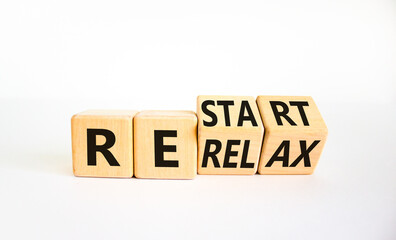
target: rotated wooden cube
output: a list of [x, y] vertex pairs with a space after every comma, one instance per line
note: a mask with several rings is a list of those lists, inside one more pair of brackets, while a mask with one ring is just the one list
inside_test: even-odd
[[118, 177], [131, 178], [133, 175], [133, 118], [137, 112], [135, 111], [113, 110], [91, 110], [79, 113], [73, 116], [71, 121], [72, 129], [72, 145], [73, 171], [75, 176], [98, 177]]
[[259, 96], [257, 99], [257, 104], [259, 108], [265, 129], [264, 139], [258, 171], [261, 174], [312, 174], [317, 164], [325, 144], [328, 132], [324, 121], [315, 103], [311, 97], [299, 96], [301, 97], [283, 96]]
[[197, 101], [198, 129], [198, 174], [232, 174], [251, 175], [257, 172], [258, 163], [264, 130], [258, 109], [254, 98], [249, 96], [198, 96]]
[[143, 111], [136, 115], [134, 122], [135, 173], [136, 178], [182, 179], [191, 179], [195, 177], [197, 173], [197, 118], [195, 112], [185, 111]]

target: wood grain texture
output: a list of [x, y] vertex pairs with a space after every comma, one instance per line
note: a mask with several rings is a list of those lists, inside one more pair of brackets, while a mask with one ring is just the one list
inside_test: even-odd
[[[315, 103], [311, 97], [305, 96], [258, 96], [257, 102], [265, 129], [265, 133], [258, 171], [261, 174], [312, 174], [318, 162], [326, 141], [328, 131], [325, 123]], [[301, 157], [301, 152], [309, 152]], [[300, 104], [307, 105], [298, 107]], [[309, 150], [310, 146], [314, 148]]]
[[[197, 101], [198, 129], [198, 174], [227, 174], [250, 175], [255, 174], [257, 170], [264, 130], [260, 115], [254, 98], [250, 96], [198, 96]], [[251, 111], [251, 114], [254, 119], [257, 126], [251, 121], [247, 120], [240, 122], [242, 101], [244, 104], [242, 115], [247, 117], [249, 115], [246, 104]], [[207, 122], [213, 122], [213, 116], [208, 115], [208, 110], [213, 113], [217, 119], [217, 123], [213, 126], [208, 126]], [[208, 152], [216, 152], [216, 149], [220, 149], [216, 155], [217, 161], [212, 157], [208, 157]], [[232, 105], [227, 106], [226, 114], [223, 101], [232, 101]], [[243, 153], [246, 145], [246, 159], [244, 160]], [[218, 141], [221, 145], [216, 146], [214, 143]]]
[[[133, 175], [133, 117], [136, 115], [137, 111], [122, 110], [91, 110], [79, 113], [73, 116], [71, 120], [72, 130], [72, 145], [73, 171], [75, 176], [98, 177], [114, 177], [131, 178]], [[108, 149], [119, 164], [119, 166], [111, 166], [105, 156], [100, 152], [96, 152], [96, 166], [88, 165], [87, 150], [87, 129], [103, 129], [111, 131], [115, 137], [115, 142], [113, 146]], [[107, 140], [105, 136], [97, 135], [96, 138], [96, 145], [103, 145]]]
[[[135, 177], [140, 178], [178, 179], [191, 179], [195, 177], [197, 173], [197, 118], [195, 112], [185, 111], [143, 111], [136, 115], [134, 122], [134, 133], [135, 163]], [[162, 139], [162, 146], [167, 146], [158, 152], [158, 147], [159, 143], [155, 141], [155, 134], [159, 131], [170, 131], [176, 134], [176, 136], [166, 136], [160, 137]], [[165, 162], [173, 161], [177, 161], [178, 166], [160, 166], [156, 160], [156, 156], [162, 155]], [[175, 152], [169, 151], [169, 148], [175, 148]]]

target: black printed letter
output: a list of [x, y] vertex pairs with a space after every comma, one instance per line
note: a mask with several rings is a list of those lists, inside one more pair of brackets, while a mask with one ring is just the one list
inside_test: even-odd
[[241, 163], [241, 168], [254, 168], [254, 163], [249, 163], [245, 162], [247, 161], [248, 152], [250, 143], [250, 140], [245, 140], [245, 142], [242, 156]]
[[[103, 129], [87, 129], [87, 153], [88, 165], [91, 166], [96, 166], [96, 152], [101, 152], [111, 167], [112, 166], [120, 166], [120, 165], [117, 161], [113, 155], [108, 149], [112, 147], [115, 143], [115, 137], [114, 133], [109, 130]], [[97, 135], [101, 135], [105, 137], [106, 139], [105, 143], [102, 145], [97, 145], [96, 142], [96, 137]]]
[[310, 158], [309, 159], [309, 154], [316, 146], [320, 141], [321, 140], [315, 140], [307, 150], [306, 147], [306, 141], [301, 139], [300, 144], [301, 153], [297, 158], [290, 166], [291, 167], [296, 167], [299, 162], [303, 159], [304, 159], [304, 167], [311, 167]]
[[304, 125], [305, 126], [309, 126], [309, 122], [308, 121], [303, 107], [305, 106], [309, 106], [308, 102], [304, 101], [290, 101], [290, 106], [297, 106], [302, 120]]
[[[243, 126], [243, 121], [247, 121], [247, 120], [251, 121], [253, 126], [258, 126], [253, 113], [251, 109], [248, 101], [244, 100], [241, 103], [241, 107], [239, 115], [238, 123], [237, 126]], [[247, 110], [248, 116], [244, 116], [245, 109]]]
[[[218, 159], [216, 155], [220, 152], [221, 148], [221, 142], [218, 140], [213, 139], [210, 139], [206, 140], [203, 157], [202, 167], [207, 167], [208, 162], [208, 158], [211, 157], [216, 168], [220, 168], [220, 165]], [[210, 147], [212, 144], [215, 145], [215, 150], [212, 152], [210, 152]]]
[[235, 168], [237, 167], [237, 163], [230, 163], [229, 161], [231, 156], [237, 156], [238, 154], [238, 152], [237, 151], [233, 151], [231, 150], [233, 145], [238, 145], [240, 144], [240, 140], [228, 140], [227, 143], [224, 160], [223, 168]]
[[202, 109], [203, 113], [204, 113], [212, 118], [212, 121], [210, 122], [203, 121], [204, 126], [212, 127], [216, 125], [217, 123], [217, 118], [216, 114], [211, 111], [207, 108], [208, 105], [212, 105], [215, 106], [215, 102], [211, 100], [207, 100], [202, 103]]
[[[275, 160], [276, 161], [281, 161], [283, 162], [282, 167], [288, 167], [289, 159], [289, 155], [290, 141], [287, 140], [282, 142], [271, 158], [265, 166], [266, 167], [271, 167]], [[279, 156], [279, 155], [283, 149], [284, 151], [283, 156]]]
[[229, 109], [230, 104], [231, 106], [234, 105], [234, 101], [217, 101], [218, 106], [219, 105], [222, 105], [224, 110], [225, 124], [226, 126], [230, 126], [230, 122]]
[[[270, 101], [271, 107], [272, 109], [278, 125], [284, 126], [283, 125], [281, 118], [282, 117], [284, 117], [291, 125], [295, 126], [297, 124], [286, 114], [289, 112], [289, 108], [288, 107], [284, 102], [278, 101]], [[283, 111], [279, 112], [277, 108], [277, 106], [281, 106], [283, 109]]]
[[163, 142], [163, 138], [166, 137], [177, 137], [177, 131], [175, 130], [154, 130], [154, 138], [155, 158], [155, 167], [178, 167], [179, 165], [177, 160], [164, 160], [164, 156], [163, 153], [166, 152], [176, 152], [176, 146], [174, 145], [164, 145]]

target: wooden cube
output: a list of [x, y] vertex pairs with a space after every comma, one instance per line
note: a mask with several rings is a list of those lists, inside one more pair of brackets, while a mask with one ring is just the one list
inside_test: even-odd
[[136, 178], [182, 179], [191, 179], [195, 177], [197, 173], [197, 118], [195, 112], [185, 111], [143, 111], [136, 115], [134, 122], [135, 173]]
[[258, 163], [262, 142], [264, 130], [257, 106], [253, 97], [245, 96], [198, 96], [197, 101], [198, 129], [198, 174], [230, 174], [251, 175], [257, 172]]
[[327, 138], [327, 128], [315, 103], [311, 97], [271, 96], [258, 96], [257, 101], [265, 129], [265, 133], [263, 146], [261, 154], [258, 172], [261, 174], [312, 174], [317, 164]]
[[73, 171], [75, 176], [98, 177], [118, 177], [131, 178], [133, 175], [133, 121], [136, 111], [116, 110], [92, 110], [79, 113], [73, 116], [71, 121], [72, 129], [72, 145]]

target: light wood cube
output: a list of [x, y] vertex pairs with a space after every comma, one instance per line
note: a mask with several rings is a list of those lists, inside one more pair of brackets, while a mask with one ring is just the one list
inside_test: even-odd
[[134, 122], [135, 173], [136, 178], [182, 179], [191, 179], [195, 177], [197, 173], [197, 118], [195, 112], [185, 111], [143, 111], [136, 115]]
[[264, 130], [258, 109], [254, 98], [249, 96], [198, 96], [197, 101], [198, 129], [198, 174], [230, 174], [251, 175], [257, 172], [258, 163], [262, 142]]
[[328, 132], [324, 121], [315, 103], [311, 97], [273, 96], [258, 96], [257, 101], [265, 129], [265, 134], [258, 172], [261, 174], [312, 174], [317, 164], [325, 144]]
[[133, 118], [137, 112], [135, 111], [113, 110], [91, 110], [79, 113], [73, 116], [71, 121], [72, 129], [72, 145], [73, 171], [75, 176], [98, 177], [116, 177], [131, 178], [133, 175]]

